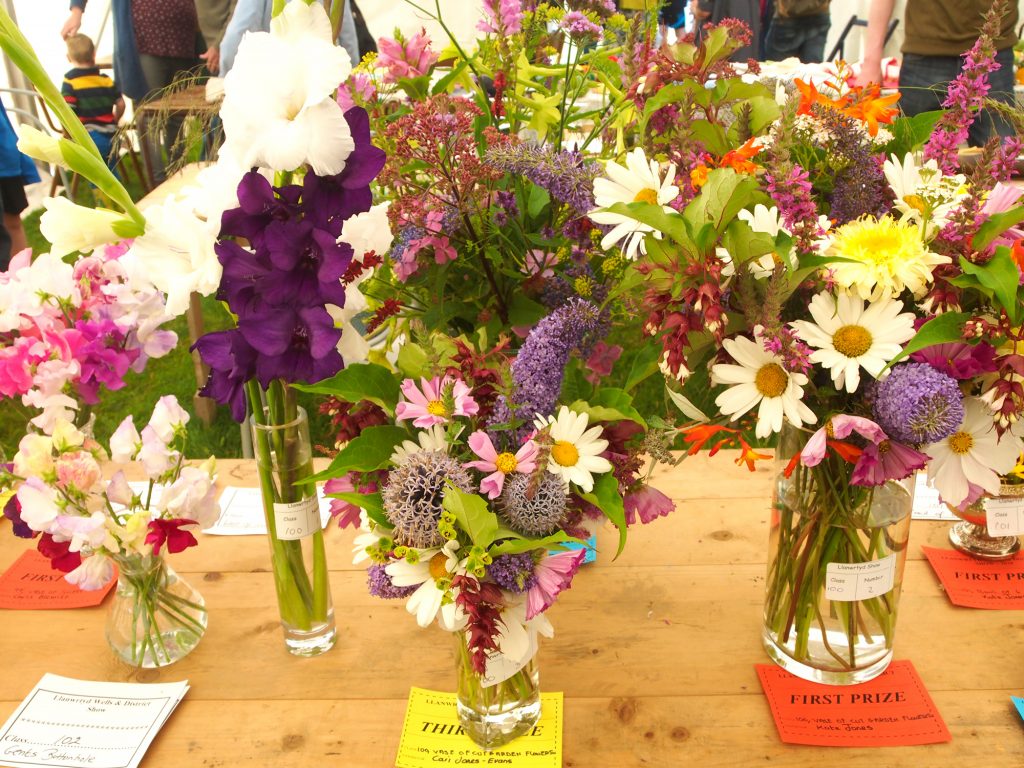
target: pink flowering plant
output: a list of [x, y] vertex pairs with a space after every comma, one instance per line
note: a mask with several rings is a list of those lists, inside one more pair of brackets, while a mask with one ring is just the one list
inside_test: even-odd
[[[181, 656], [180, 649], [194, 647], [206, 629], [205, 606], [186, 597], [173, 587], [177, 577], [165, 568], [163, 557], [198, 544], [193, 531], [213, 525], [219, 517], [213, 458], [196, 467], [183, 462], [188, 416], [172, 395], [159, 399], [148, 423], [139, 432], [131, 416], [125, 418], [110, 438], [109, 451], [59, 415], [50, 435], [31, 433], [23, 436], [12, 463], [0, 469], [0, 486], [17, 489], [7, 502], [3, 514], [12, 521], [14, 535], [37, 540], [37, 550], [49, 559], [53, 568], [66, 573], [65, 579], [85, 590], [103, 589], [120, 573], [123, 589], [132, 589], [135, 602], [125, 660], [137, 666], [159, 666]], [[136, 461], [148, 479], [141, 483], [128, 481], [124, 465]], [[103, 465], [109, 460], [115, 463], [114, 473], [105, 478]]]
[[553, 635], [546, 613], [560, 593], [570, 587], [587, 553], [580, 545], [608, 521], [618, 530], [618, 552], [623, 548], [628, 524], [651, 521], [672, 511], [673, 502], [648, 484], [647, 453], [665, 458], [657, 432], [634, 406], [631, 395], [600, 378], [591, 389], [580, 369], [608, 329], [608, 321], [597, 304], [575, 297], [536, 323], [514, 355], [506, 339], [481, 352], [483, 333], [472, 340], [423, 331], [401, 348], [395, 373], [374, 363], [349, 367], [330, 380], [303, 389], [352, 402], [371, 400], [389, 416], [388, 423], [368, 427], [343, 447], [322, 475], [340, 527], [358, 527], [354, 561], [368, 565], [368, 589], [376, 597], [402, 600], [420, 626], [438, 625], [458, 635], [461, 658], [460, 697], [500, 709], [536, 704], [537, 690], [533, 660], [539, 637]]

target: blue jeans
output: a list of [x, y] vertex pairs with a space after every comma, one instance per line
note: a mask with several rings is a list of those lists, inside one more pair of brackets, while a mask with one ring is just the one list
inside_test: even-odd
[[113, 134], [94, 131], [89, 131], [89, 134], [100, 153], [106, 162], [108, 167], [117, 175], [116, 169], [118, 158], [117, 156], [112, 156]]
[[[925, 56], [914, 54], [904, 54], [899, 80], [900, 100], [898, 104], [908, 116], [941, 109], [949, 83], [959, 75], [962, 69], [963, 59], [958, 56]], [[1012, 47], [997, 52], [996, 62], [1000, 64], [1000, 68], [989, 76], [990, 87], [988, 97], [1014, 106], [1014, 71]], [[971, 146], [982, 146], [993, 136], [1013, 136], [1013, 128], [1005, 119], [989, 110], [983, 110], [970, 127], [968, 141]]]
[[782, 18], [776, 15], [771, 21], [765, 40], [765, 59], [770, 60], [781, 60], [795, 56], [805, 63], [819, 63], [823, 61], [825, 44], [830, 27], [830, 13], [825, 13], [810, 16], [794, 18]]

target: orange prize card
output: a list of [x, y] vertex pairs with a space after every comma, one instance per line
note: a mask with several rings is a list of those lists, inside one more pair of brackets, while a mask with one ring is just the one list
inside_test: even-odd
[[50, 560], [33, 548], [24, 552], [7, 571], [0, 575], [0, 609], [68, 609], [94, 606], [100, 604], [116, 582], [116, 575], [103, 589], [92, 591], [82, 590], [64, 579], [64, 573], [51, 569]]
[[983, 561], [953, 550], [923, 547], [921, 548], [940, 580], [951, 602], [962, 607], [1007, 610], [1024, 610], [1024, 555], [1019, 554], [1014, 558], [1003, 561]]
[[948, 742], [951, 736], [941, 716], [910, 661], [893, 661], [883, 673], [873, 680], [855, 686], [835, 686], [812, 683], [796, 677], [774, 665], [756, 665], [756, 669], [776, 723], [780, 737], [784, 743], [823, 746], [861, 747], [906, 746]]

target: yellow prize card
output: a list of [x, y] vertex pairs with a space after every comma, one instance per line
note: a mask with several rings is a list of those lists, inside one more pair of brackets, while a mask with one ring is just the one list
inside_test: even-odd
[[507, 746], [491, 751], [484, 751], [463, 734], [456, 711], [456, 694], [413, 688], [411, 690], [395, 768], [434, 768], [438, 766], [489, 765], [505, 765], [517, 768], [562, 768], [562, 692], [542, 693], [541, 719], [532, 731], [518, 738]]

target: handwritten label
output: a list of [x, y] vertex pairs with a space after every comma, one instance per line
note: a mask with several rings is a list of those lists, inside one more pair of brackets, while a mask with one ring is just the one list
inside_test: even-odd
[[1024, 497], [1000, 497], [986, 499], [984, 503], [988, 531], [993, 536], [1018, 536], [1024, 533]]
[[274, 503], [274, 512], [277, 537], [282, 540], [298, 540], [311, 535], [317, 531], [321, 530], [321, 524], [319, 504], [316, 495], [295, 502], [287, 503]]
[[826, 570], [825, 597], [833, 601], [851, 602], [880, 596], [892, 590], [895, 578], [896, 555], [892, 554], [878, 560], [865, 563], [848, 564], [844, 563], [828, 563]]
[[116, 583], [116, 574], [106, 586], [98, 590], [86, 591], [66, 581], [64, 573], [51, 568], [50, 560], [35, 549], [25, 551], [11, 567], [0, 576], [0, 609], [69, 609], [95, 606], [100, 604]]
[[871, 681], [853, 686], [835, 686], [813, 683], [796, 677], [775, 665], [756, 665], [756, 670], [773, 715], [781, 740], [786, 743], [825, 746], [878, 747], [919, 745], [951, 741], [951, 736], [941, 716], [910, 661], [895, 661], [880, 675]]
[[952, 521], [960, 519], [940, 500], [940, 495], [937, 489], [927, 484], [927, 475], [924, 471], [916, 474], [912, 513], [912, 520], [948, 520]]
[[953, 550], [922, 547], [923, 552], [940, 580], [947, 595], [953, 604], [963, 607], [1002, 610], [1024, 610], [1024, 555], [1019, 554], [1011, 559], [1003, 561], [983, 561]]
[[46, 674], [0, 730], [0, 764], [13, 767], [64, 766], [68, 768], [136, 768], [159, 730], [188, 690], [188, 683], [150, 684], [133, 684], [82, 681]]
[[455, 694], [412, 688], [410, 694], [396, 761], [396, 768], [433, 768], [438, 766], [485, 765], [504, 765], [519, 768], [562, 768], [562, 693], [541, 693], [541, 718], [532, 730], [502, 748], [489, 751], [482, 750], [465, 735], [458, 721]]
[[508, 679], [523, 669], [537, 653], [539, 644], [534, 634], [530, 638], [530, 645], [529, 652], [522, 661], [515, 661], [500, 653], [494, 652], [488, 654], [485, 672], [480, 678], [483, 687], [491, 687]]

